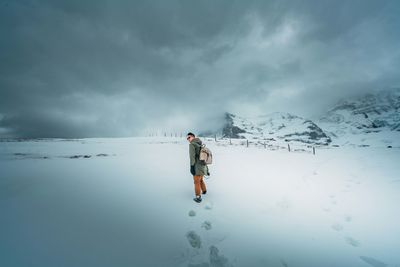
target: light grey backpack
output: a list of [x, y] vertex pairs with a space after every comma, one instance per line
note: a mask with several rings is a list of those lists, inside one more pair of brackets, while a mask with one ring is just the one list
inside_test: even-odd
[[212, 163], [212, 153], [210, 149], [208, 148], [203, 144], [200, 149], [200, 153], [199, 157], [200, 161], [202, 161], [207, 165], [213, 164]]

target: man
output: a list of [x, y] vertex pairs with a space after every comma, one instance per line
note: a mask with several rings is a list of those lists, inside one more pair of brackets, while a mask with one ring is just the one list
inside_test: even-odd
[[202, 202], [201, 193], [205, 195], [207, 191], [206, 186], [203, 179], [204, 175], [208, 174], [208, 169], [207, 165], [199, 160], [200, 151], [202, 143], [200, 139], [195, 137], [194, 133], [189, 132], [187, 135], [187, 139], [190, 143], [189, 145], [190, 167], [190, 171], [193, 176], [194, 182], [195, 196], [194, 201], [198, 203]]

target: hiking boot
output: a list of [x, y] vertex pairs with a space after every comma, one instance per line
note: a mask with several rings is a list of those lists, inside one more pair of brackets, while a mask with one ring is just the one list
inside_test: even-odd
[[207, 189], [206, 191], [203, 191], [202, 193], [204, 196], [207, 192]]
[[201, 196], [196, 196], [193, 200], [198, 203], [200, 203], [202, 200]]

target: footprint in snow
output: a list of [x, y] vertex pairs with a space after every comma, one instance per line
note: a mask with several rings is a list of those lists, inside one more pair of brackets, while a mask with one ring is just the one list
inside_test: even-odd
[[388, 266], [388, 265], [378, 260], [371, 257], [361, 256], [360, 255], [360, 259], [374, 267], [384, 267]]
[[190, 245], [194, 248], [200, 248], [201, 246], [201, 239], [199, 235], [194, 231], [189, 231], [186, 235], [186, 237]]
[[276, 201], [276, 206], [280, 208], [281, 210], [285, 210], [285, 211], [290, 209], [291, 205], [290, 201], [286, 199], [283, 199], [281, 200], [277, 202]]
[[285, 260], [281, 259], [280, 261], [283, 267], [288, 267], [289, 266]]
[[355, 247], [359, 247], [360, 246], [360, 242], [357, 240], [351, 237], [345, 237], [345, 239], [346, 243], [347, 243]]
[[336, 223], [332, 225], [331, 228], [336, 231], [342, 231], [343, 230], [343, 226], [340, 224]]
[[216, 247], [215, 246], [212, 246], [209, 248], [210, 252], [209, 256], [210, 262], [210, 266], [217, 267], [224, 267], [231, 266], [228, 261], [228, 260], [224, 255], [220, 255], [219, 253], [219, 249]]
[[212, 229], [212, 225], [210, 221], [204, 221], [201, 227], [204, 228], [206, 229], [204, 230], [208, 230]]
[[351, 222], [352, 221], [352, 217], [350, 215], [346, 215], [345, 214], [344, 219], [346, 222]]
[[205, 206], [205, 209], [209, 210], [213, 209], [213, 203], [211, 202], [207, 202]]
[[332, 211], [331, 210], [330, 208], [323, 208], [323, 211], [328, 212]]
[[190, 210], [188, 214], [191, 218], [192, 217], [196, 216], [196, 212], [194, 210]]

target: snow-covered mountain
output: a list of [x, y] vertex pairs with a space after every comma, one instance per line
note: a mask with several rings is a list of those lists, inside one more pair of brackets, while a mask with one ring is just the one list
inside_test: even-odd
[[378, 132], [388, 130], [393, 130], [400, 131], [400, 89], [398, 90], [390, 91], [386, 91], [376, 94], [368, 94], [362, 97], [342, 100], [325, 114], [319, 121], [331, 130], [334, 135], [341, 135], [345, 133], [363, 133]]
[[327, 145], [331, 144], [342, 145], [356, 145], [360, 146], [379, 145], [400, 145], [400, 124], [400, 89], [394, 89], [387, 91], [381, 91], [374, 94], [369, 94], [359, 97], [349, 98], [341, 100], [337, 104], [318, 119], [312, 120], [288, 113], [281, 112], [277, 112], [266, 115], [245, 118], [231, 113], [225, 113], [225, 120], [222, 130], [222, 137], [243, 138], [251, 140], [290, 141], [299, 142], [308, 144]]
[[225, 113], [225, 124], [222, 130], [223, 137], [254, 139], [277, 141], [295, 141], [305, 143], [325, 145], [329, 144], [331, 141], [330, 137], [319, 127], [315, 123], [310, 120], [288, 113], [275, 112], [271, 114], [248, 118], [241, 117], [230, 113]]
[[334, 140], [343, 144], [351, 142], [356, 143], [364, 142], [365, 143], [379, 141], [390, 144], [396, 136], [400, 137], [400, 89], [395, 90], [383, 91], [373, 94], [367, 94], [361, 97], [342, 100], [317, 121], [318, 125]]

